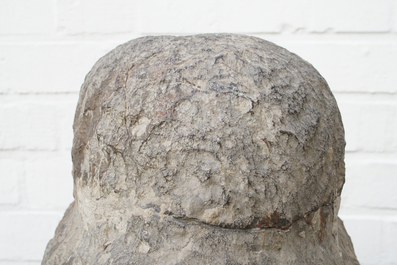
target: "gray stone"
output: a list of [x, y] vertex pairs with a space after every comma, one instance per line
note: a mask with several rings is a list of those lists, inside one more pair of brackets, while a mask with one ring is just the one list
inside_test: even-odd
[[310, 64], [294, 54], [269, 42], [253, 37], [225, 34], [210, 34], [184, 37], [165, 36], [140, 38], [121, 45], [100, 59], [88, 74], [82, 87], [75, 117], [73, 151], [74, 201], [66, 212], [46, 250], [42, 264], [358, 264], [350, 239], [337, 215], [345, 177], [344, 154], [344, 131], [337, 104], [326, 82]]

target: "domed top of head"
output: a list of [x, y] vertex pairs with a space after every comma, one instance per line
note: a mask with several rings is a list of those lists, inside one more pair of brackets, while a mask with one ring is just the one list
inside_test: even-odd
[[294, 54], [276, 45], [254, 37], [225, 34], [202, 35], [179, 37], [165, 36], [140, 38], [121, 45], [100, 59], [87, 76], [81, 90], [74, 123], [73, 170], [77, 190], [88, 186], [97, 200], [106, 200], [107, 196], [136, 197], [137, 205], [158, 207], [164, 214], [178, 218], [191, 218], [210, 225], [235, 228], [255, 228], [262, 217], [268, 216], [267, 227], [285, 228], [307, 213], [332, 203], [340, 194], [344, 181], [344, 132], [337, 104], [326, 82], [310, 64]]

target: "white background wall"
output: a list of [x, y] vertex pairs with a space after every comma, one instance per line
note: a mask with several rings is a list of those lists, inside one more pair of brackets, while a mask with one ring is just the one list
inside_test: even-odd
[[67, 206], [73, 200], [70, 152], [73, 134], [72, 123], [80, 86], [94, 62], [117, 45], [134, 38], [146, 35], [185, 35], [199, 33], [224, 32], [241, 33], [261, 37], [287, 48], [313, 64], [327, 80], [336, 97], [341, 110], [346, 132], [346, 180], [340, 213], [352, 238], [358, 258], [362, 264], [397, 264], [397, 0], [243, 0], [135, 0], [0, 0], [0, 264], [40, 264], [44, 250]]

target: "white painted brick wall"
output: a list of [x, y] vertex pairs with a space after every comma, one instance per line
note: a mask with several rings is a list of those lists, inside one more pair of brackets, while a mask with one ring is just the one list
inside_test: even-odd
[[40, 154], [27, 158], [25, 164], [26, 176], [25, 180], [26, 186], [26, 204], [30, 209], [41, 210], [56, 210], [61, 211], [65, 210], [65, 202], [69, 202], [73, 201], [73, 180], [71, 177], [71, 171], [72, 165], [69, 153], [55, 154], [52, 152], [40, 152]]
[[114, 47], [114, 43], [110, 44], [97, 42], [93, 43], [89, 43], [81, 41], [69, 41], [65, 42], [57, 41], [31, 42], [27, 42], [8, 43], [0, 44], [0, 93], [21, 93], [25, 94], [46, 93], [60, 93], [65, 92], [74, 93], [78, 93], [83, 79], [96, 61], [107, 52]]
[[311, 12], [310, 29], [314, 32], [323, 32], [329, 30], [336, 32], [344, 33], [348, 32], [352, 33], [371, 32], [390, 32], [392, 22], [391, 20], [392, 16], [393, 0], [356, 0], [340, 1], [316, 0], [311, 2]]
[[221, 0], [222, 1], [205, 0], [195, 0], [191, 1], [179, 0], [150, 0], [148, 1], [140, 1], [141, 14], [140, 28], [143, 33], [150, 34], [161, 34], [168, 33], [181, 34], [211, 32], [239, 32], [244, 33], [271, 32], [278, 33], [285, 27], [291, 27], [295, 29], [304, 28], [309, 22], [307, 16], [297, 14], [305, 14], [305, 11], [310, 9], [310, 1], [306, 0], [302, 1], [278, 0], [280, 1], [266, 0], [259, 1], [257, 0], [235, 1]]
[[395, 152], [397, 149], [397, 138], [395, 133], [397, 130], [397, 94], [367, 94], [361, 95], [360, 93], [344, 94], [335, 93], [337, 98], [339, 107], [342, 113], [342, 119], [344, 123], [346, 140], [347, 142], [346, 151], [351, 152], [376, 152], [374, 153]]
[[137, 1], [123, 0], [102, 1], [92, 0], [83, 0], [79, 1], [73, 0], [58, 0], [56, 4], [57, 6], [57, 18], [58, 22], [57, 27], [58, 32], [64, 34], [72, 34], [70, 35], [85, 33], [110, 34], [130, 32], [135, 29], [136, 13], [136, 5]]
[[39, 265], [45, 248], [67, 206], [73, 201], [70, 151], [72, 140], [72, 123], [79, 90], [85, 76], [95, 61], [117, 45], [131, 39], [145, 35], [174, 34], [178, 35], [213, 32], [229, 32], [253, 35], [272, 41], [288, 49], [313, 64], [326, 79], [337, 98], [346, 130], [346, 183], [343, 193], [340, 214], [354, 243], [361, 264], [397, 265], [397, 140], [397, 24], [397, 0], [305, 0], [301, 1], [287, 0], [192, 0], [188, 1], [176, 0], [0, 0], [0, 259], [0, 265]]
[[20, 0], [1, 0], [0, 7], [0, 35], [7, 35], [11, 36], [20, 35], [46, 35], [55, 33], [55, 25], [54, 0], [36, 0], [32, 1]]
[[17, 205], [19, 202], [19, 187], [18, 183], [19, 177], [23, 172], [21, 169], [21, 162], [6, 158], [2, 158], [0, 161], [0, 205]]
[[389, 39], [386, 34], [379, 36], [370, 34], [366, 39], [364, 34], [358, 36], [352, 35], [343, 36], [343, 38], [328, 39], [320, 38], [317, 40], [287, 41], [281, 45], [300, 56], [314, 65], [319, 72], [326, 78], [333, 92], [348, 92], [391, 93], [397, 93], [397, 75], [391, 73], [386, 68], [397, 69], [397, 60], [392, 60], [392, 58], [397, 58], [397, 43], [395, 37]]
[[392, 28], [393, 32], [397, 32], [397, 15], [396, 17], [397, 9], [397, 5], [395, 1], [393, 2], [392, 13]]
[[30, 211], [16, 212], [12, 211], [8, 212], [3, 211], [0, 215], [0, 224], [2, 237], [0, 241], [0, 256], [2, 260], [7, 261], [24, 261], [41, 260], [43, 254], [42, 252], [48, 242], [48, 239], [52, 237], [56, 227], [56, 223], [61, 219], [62, 214], [53, 212], [34, 212]]

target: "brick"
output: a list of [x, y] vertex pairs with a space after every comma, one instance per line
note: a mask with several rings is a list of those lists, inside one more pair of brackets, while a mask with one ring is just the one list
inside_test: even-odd
[[[310, 1], [302, 1], [298, 2], [288, 1], [250, 1], [250, 3], [243, 2], [235, 2], [231, 5], [227, 5], [227, 8], [222, 12], [223, 18], [220, 22], [220, 31], [249, 33], [256, 32], [269, 32], [294, 31], [306, 27], [308, 20], [307, 11], [310, 5]], [[244, 22], [242, 23], [240, 19], [235, 19], [242, 16]], [[253, 8], [246, 8], [247, 5]]]
[[382, 227], [379, 223], [379, 220], [374, 219], [370, 217], [364, 216], [340, 216], [345, 225], [346, 229], [352, 240], [356, 255], [361, 264], [380, 264], [382, 252]]
[[397, 75], [394, 74], [394, 69], [397, 69], [397, 42], [389, 40], [379, 41], [372, 39], [367, 41], [361, 40], [355, 40], [353, 36], [346, 40], [302, 41], [290, 41], [278, 42], [278, 44], [297, 54], [312, 64], [321, 74], [327, 81], [333, 92], [356, 92], [397, 93]]
[[360, 214], [356, 215], [344, 214], [340, 214], [341, 217], [352, 240], [356, 255], [361, 264], [375, 265], [382, 264], [394, 264], [397, 256], [395, 249], [396, 245], [397, 227], [397, 218], [396, 214], [377, 214], [373, 213], [371, 214]]
[[360, 158], [362, 159], [346, 159], [346, 182], [342, 194], [342, 199], [344, 207], [353, 208], [360, 208], [365, 209], [369, 208], [378, 209], [397, 209], [397, 195], [395, 188], [397, 185], [397, 161], [377, 161]]
[[376, 152], [393, 152], [397, 151], [397, 135], [394, 133], [397, 129], [397, 123], [394, 121], [397, 114], [397, 97], [390, 95], [365, 95], [361, 96], [358, 94], [336, 94], [339, 107], [340, 108], [345, 129], [345, 135], [347, 144], [345, 149], [349, 152], [363, 151]]
[[4, 129], [0, 131], [0, 149], [5, 150], [9, 149], [54, 150], [57, 146], [56, 115], [53, 110], [53, 107], [30, 102], [14, 102], [5, 105], [1, 105], [0, 117], [0, 121]]
[[44, 93], [49, 92], [53, 93], [70, 92], [78, 92], [83, 82], [86, 75], [97, 60], [113, 48], [115, 47], [115, 43], [102, 43], [98, 42], [90, 43], [49, 43], [25, 44], [6, 44], [0, 45], [0, 93]]
[[47, 152], [36, 152], [36, 154], [25, 161], [26, 175], [26, 191], [28, 207], [32, 209], [45, 210], [57, 210], [64, 211], [73, 200], [73, 178], [71, 174], [72, 166], [70, 152], [55, 153]]
[[383, 240], [384, 248], [385, 249], [383, 257], [384, 264], [396, 264], [397, 258], [397, 251], [396, 253], [397, 245], [397, 218], [395, 215], [395, 217], [385, 224], [385, 228], [384, 230], [386, 235]]
[[393, 11], [392, 14], [393, 14], [392, 17], [393, 29], [392, 27], [393, 31], [393, 32], [397, 32], [397, 1], [395, 0], [394, 1]]
[[140, 30], [143, 34], [165, 34], [186, 33], [209, 32], [216, 32], [218, 28], [216, 24], [218, 13], [222, 6], [221, 1], [212, 1], [208, 0], [198, 1], [188, 1], [178, 0], [174, 1], [150, 0], [148, 1], [141, 1], [140, 6]]
[[46, 246], [48, 242], [53, 236], [57, 225], [62, 217], [62, 213], [45, 213], [23, 212], [0, 212], [0, 260], [4, 261], [9, 260], [22, 261], [26, 260], [31, 261], [41, 261]]
[[374, 0], [351, 0], [347, 1], [341, 0], [332, 1], [322, 0], [312, 1], [312, 6], [311, 21], [309, 30], [315, 32], [323, 32], [327, 30], [332, 30], [336, 32], [388, 32], [391, 28], [391, 23], [393, 0], [384, 0], [380, 1]]
[[265, 0], [267, 1], [248, 0], [250, 1], [238, 1], [228, 2], [220, 9], [221, 17], [218, 23], [219, 25], [218, 30], [221, 32], [237, 32], [242, 33], [265, 32], [279, 32], [283, 31], [292, 32], [299, 29], [305, 28], [309, 24], [310, 1], [289, 1], [285, 0], [277, 1]]
[[[77, 97], [65, 95], [51, 96], [22, 96], [10, 97], [4, 96], [0, 97], [0, 122], [3, 128], [0, 132], [0, 150], [11, 150], [15, 149], [28, 150], [54, 150], [58, 148], [65, 148], [64, 144], [71, 141], [71, 133], [72, 119]], [[73, 97], [73, 101], [67, 100]]]
[[136, 5], [134, 2], [127, 0], [84, 0], [80, 1], [72, 0], [57, 0], [58, 22], [58, 31], [62, 33], [73, 35], [73, 34], [92, 33], [99, 33], [112, 34], [116, 33], [131, 32], [135, 27], [135, 15]]
[[15, 160], [2, 158], [0, 161], [0, 205], [13, 204], [17, 204], [19, 201], [18, 185], [19, 177], [22, 174], [21, 169], [21, 163]]
[[140, 24], [140, 31], [146, 34], [181, 34], [211, 32], [231, 32], [244, 33], [267, 32], [280, 32], [285, 29], [290, 30], [295, 30], [299, 28], [303, 28], [307, 24], [309, 1], [301, 1], [297, 2], [281, 0], [282, 1], [272, 1], [268, 0], [264, 1], [251, 0], [245, 1], [233, 1], [229, 2], [204, 0], [200, 1], [185, 1], [181, 0], [171, 1], [152, 0], [150, 1], [142, 1], [140, 8], [141, 13]]
[[16, 0], [1, 0], [0, 17], [0, 35], [27, 35], [38, 34], [40, 35], [53, 33], [55, 28], [54, 17], [54, 9], [52, 0], [38, 0], [34, 1]]

